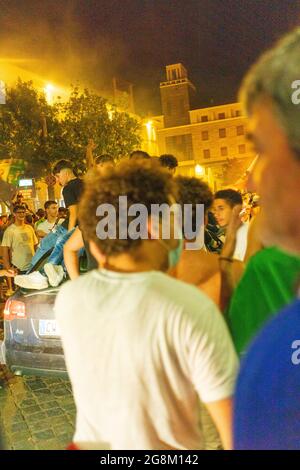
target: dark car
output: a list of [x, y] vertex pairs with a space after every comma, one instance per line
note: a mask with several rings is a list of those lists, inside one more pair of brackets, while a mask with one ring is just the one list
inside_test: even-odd
[[[54, 314], [53, 308], [56, 296], [61, 286], [55, 288], [51, 287], [41, 290], [31, 290], [20, 288], [6, 301], [4, 312], [4, 340], [1, 346], [1, 353], [2, 358], [1, 362], [7, 365], [11, 371], [18, 375], [26, 374], [33, 375], [58, 375], [63, 377], [67, 377], [66, 367], [63, 352], [59, 329]], [[31, 271], [40, 270], [48, 260], [49, 252], [33, 267]], [[80, 262], [81, 272], [85, 272], [85, 257], [81, 257]]]

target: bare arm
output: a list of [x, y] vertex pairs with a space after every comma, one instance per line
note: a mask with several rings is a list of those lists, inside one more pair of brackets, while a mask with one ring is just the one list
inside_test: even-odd
[[262, 249], [263, 249], [263, 246], [261, 241], [259, 237], [260, 232], [261, 233], [259, 225], [260, 223], [260, 214], [253, 219], [252, 219], [249, 226], [247, 242], [247, 249], [245, 257], [245, 262], [247, 263], [249, 259], [249, 258]]
[[6, 276], [7, 277], [14, 277], [16, 275], [16, 271], [13, 269], [8, 269], [10, 270], [2, 269], [4, 270], [0, 270], [0, 277]]
[[78, 253], [79, 250], [85, 246], [83, 241], [82, 234], [79, 228], [77, 227], [73, 234], [68, 240], [64, 246], [64, 261], [69, 275], [71, 280], [76, 279], [80, 274], [79, 270]]
[[68, 232], [76, 226], [78, 211], [78, 207], [76, 204], [74, 205], [69, 206], [69, 217]]
[[219, 432], [223, 446], [225, 450], [232, 450], [232, 400], [233, 399], [229, 398], [213, 402], [205, 403], [205, 404]]
[[10, 256], [10, 252], [9, 247], [5, 246], [2, 246], [3, 264], [5, 270], [10, 270], [11, 268]]
[[241, 206], [236, 206], [233, 210], [231, 219], [227, 229], [226, 238], [219, 260], [220, 264], [221, 280], [221, 296], [220, 303], [222, 311], [224, 311], [229, 303], [231, 297], [234, 290], [242, 276], [244, 271], [244, 263], [240, 261], [232, 259], [236, 245], [236, 238], [237, 232], [242, 223], [239, 216], [241, 210]]
[[93, 139], [89, 139], [88, 144], [86, 148], [86, 155], [87, 167], [88, 169], [92, 167], [94, 163], [93, 152], [93, 151], [96, 147], [95, 143], [94, 143]]

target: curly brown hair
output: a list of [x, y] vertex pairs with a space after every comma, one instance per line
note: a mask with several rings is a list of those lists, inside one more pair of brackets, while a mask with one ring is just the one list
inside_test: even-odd
[[177, 201], [181, 206], [183, 212], [185, 204], [192, 204], [192, 226], [193, 230], [196, 230], [196, 204], [203, 204], [204, 206], [205, 213], [208, 211], [212, 204], [214, 199], [213, 193], [206, 182], [198, 178], [194, 177], [177, 176], [175, 179], [178, 189], [178, 197]]
[[[170, 196], [177, 200], [177, 188], [168, 171], [162, 168], [159, 162], [148, 159], [141, 159], [139, 160], [123, 160], [116, 167], [106, 168], [100, 173], [97, 169], [86, 175], [85, 182], [85, 189], [79, 205], [79, 222], [85, 239], [94, 241], [103, 254], [108, 256], [112, 256], [132, 251], [139, 247], [142, 241], [141, 239], [132, 239], [128, 237], [124, 239], [119, 238], [119, 196], [127, 196], [127, 200], [128, 210], [132, 204], [143, 204], [147, 209], [150, 214], [152, 204], [166, 204], [170, 203]], [[113, 206], [116, 212], [116, 238], [111, 238], [101, 239], [97, 236], [96, 229], [98, 223], [103, 218], [96, 215], [97, 208], [103, 204], [109, 204]], [[127, 228], [133, 218], [128, 216]]]

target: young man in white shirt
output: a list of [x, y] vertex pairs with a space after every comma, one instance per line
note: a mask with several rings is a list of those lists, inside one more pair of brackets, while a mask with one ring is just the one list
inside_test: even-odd
[[[175, 182], [159, 164], [150, 160], [122, 161], [116, 168], [92, 175], [86, 185], [79, 209], [79, 220], [85, 239], [89, 241], [91, 252], [101, 268], [64, 284], [60, 290], [55, 305], [56, 317], [60, 326], [67, 367], [77, 408], [77, 417], [74, 441], [79, 447], [117, 449], [204, 449], [205, 445], [200, 398], [214, 420], [225, 448], [231, 448], [231, 401], [237, 368], [237, 358], [225, 323], [215, 304], [195, 287], [172, 278], [166, 272], [179, 261], [182, 248], [182, 239], [175, 238], [173, 233], [168, 237], [162, 237], [161, 225], [165, 217], [154, 220], [150, 216], [152, 204], [172, 204], [176, 196]], [[133, 211], [135, 203], [146, 207], [149, 215], [140, 226], [145, 238], [137, 238], [131, 234], [133, 220], [132, 213], [125, 217], [119, 198], [120, 194], [127, 197], [128, 210]], [[99, 221], [99, 213], [109, 205], [116, 217], [107, 219], [105, 210]], [[120, 223], [129, 231], [129, 237], [119, 233]], [[100, 229], [108, 219], [108, 233]]]
[[45, 202], [44, 207], [46, 215], [46, 218], [36, 226], [36, 233], [39, 238], [43, 238], [47, 235], [52, 231], [56, 224], [63, 222], [62, 218], [59, 222], [58, 219], [58, 205], [56, 201], [55, 201], [50, 200]]
[[[226, 190], [221, 190], [216, 193], [213, 206], [213, 212], [220, 227], [224, 232], [226, 238], [226, 230], [232, 216], [233, 209], [238, 205], [242, 211], [242, 205], [243, 203], [241, 194], [239, 192], [232, 189], [224, 189]], [[244, 261], [245, 256], [247, 248], [247, 237], [248, 233], [249, 223], [242, 223], [237, 232], [236, 237], [236, 244], [234, 253], [233, 258], [240, 261]]]

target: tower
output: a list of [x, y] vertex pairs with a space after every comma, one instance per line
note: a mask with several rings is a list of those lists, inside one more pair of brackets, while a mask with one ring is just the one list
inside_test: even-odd
[[190, 124], [190, 118], [189, 113], [195, 92], [195, 86], [189, 81], [185, 67], [180, 63], [177, 64], [169, 65], [166, 66], [166, 75], [167, 81], [160, 83], [160, 89], [162, 109], [162, 114], [164, 115], [165, 123], [165, 127], [173, 127], [183, 125]]

